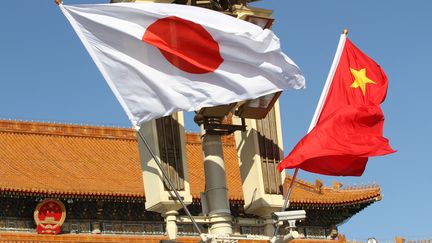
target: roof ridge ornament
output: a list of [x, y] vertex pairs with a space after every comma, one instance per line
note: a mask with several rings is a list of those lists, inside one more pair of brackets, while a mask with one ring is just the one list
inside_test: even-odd
[[343, 187], [343, 184], [340, 182], [335, 181], [332, 183], [332, 187], [333, 189], [338, 191], [342, 189], [341, 188]]

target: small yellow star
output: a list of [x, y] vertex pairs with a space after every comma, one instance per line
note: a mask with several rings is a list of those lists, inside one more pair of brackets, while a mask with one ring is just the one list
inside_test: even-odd
[[372, 84], [376, 84], [373, 80], [369, 79], [366, 75], [366, 69], [364, 68], [360, 70], [356, 70], [352, 68], [350, 68], [350, 70], [355, 79], [353, 83], [352, 83], [350, 87], [353, 88], [359, 88], [359, 86], [362, 91], [363, 95], [365, 95], [366, 91], [366, 84], [370, 83]]

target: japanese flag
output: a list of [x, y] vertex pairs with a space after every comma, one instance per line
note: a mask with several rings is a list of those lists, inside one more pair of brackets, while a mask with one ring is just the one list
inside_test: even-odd
[[115, 4], [97, 4], [66, 6], [60, 5], [62, 11], [71, 24], [135, 127], [139, 127], [142, 122], [168, 115], [177, 111], [189, 111], [255, 98], [289, 88], [299, 89], [304, 87], [305, 83], [303, 74], [293, 61], [281, 51], [279, 40], [271, 31], [218, 12], [202, 8], [173, 4], [141, 3], [119, 3]]

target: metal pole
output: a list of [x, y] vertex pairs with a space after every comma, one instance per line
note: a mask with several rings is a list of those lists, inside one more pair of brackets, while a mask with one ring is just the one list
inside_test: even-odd
[[293, 188], [299, 169], [300, 168], [296, 168], [292, 178], [292, 180], [290, 184], [289, 188], [287, 192], [287, 195], [286, 195], [284, 203], [281, 211], [285, 211], [289, 206], [289, 200], [292, 193]]
[[[289, 206], [289, 200], [292, 193], [293, 188], [299, 169], [300, 168], [296, 168], [292, 178], [292, 180], [291, 182], [285, 198], [283, 206], [281, 209], [281, 212], [285, 211]], [[279, 232], [280, 225], [278, 223], [277, 225], [274, 234], [271, 240], [271, 242], [274, 242]]]
[[202, 137], [202, 149], [204, 157], [205, 187], [205, 192], [209, 213], [208, 213], [211, 225], [210, 232], [213, 235], [227, 235], [232, 234], [232, 225], [231, 223], [232, 219], [228, 197], [228, 191], [226, 183], [226, 176], [225, 163], [223, 157], [223, 149], [220, 135], [213, 135], [205, 133]]
[[189, 218], [190, 218], [193, 225], [199, 234], [203, 241], [205, 241], [206, 240], [202, 237], [202, 233], [198, 225], [194, 219], [190, 212], [181, 198], [180, 194], [178, 192], [175, 188], [173, 184], [165, 170], [163, 168], [161, 163], [159, 159], [154, 153], [151, 148], [144, 136], [142, 135], [141, 131], [137, 130], [139, 135], [139, 136], [143, 142], [153, 158], [161, 171], [164, 177], [168, 183], [170, 187], [174, 192], [177, 199], [181, 204]]
[[347, 36], [348, 32], [348, 29], [344, 29], [344, 30], [340, 38], [336, 52], [329, 72], [318, 103], [313, 117], [308, 130], [308, 133], [313, 129], [318, 121], [321, 112], [325, 101], [332, 82], [335, 73], [341, 56], [343, 51]]

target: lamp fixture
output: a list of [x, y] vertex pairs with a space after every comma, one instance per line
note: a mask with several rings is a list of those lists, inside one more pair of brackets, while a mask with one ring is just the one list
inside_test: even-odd
[[259, 26], [264, 29], [269, 28], [271, 28], [272, 25], [274, 20], [273, 18], [269, 18], [255, 15], [247, 15], [245, 19], [244, 20], [252, 23]]
[[235, 115], [239, 116], [240, 118], [257, 119], [262, 119], [266, 117], [268, 113], [273, 107], [281, 92], [277, 92], [275, 93], [269, 94], [255, 99], [246, 101], [244, 104], [240, 105], [240, 107], [236, 110]]

